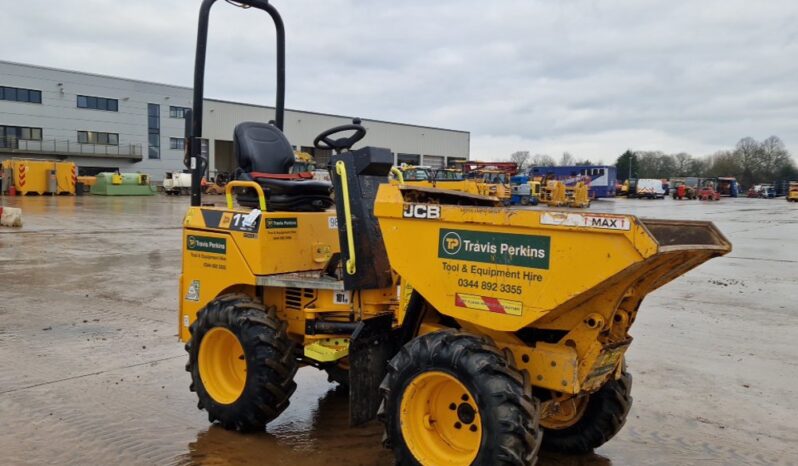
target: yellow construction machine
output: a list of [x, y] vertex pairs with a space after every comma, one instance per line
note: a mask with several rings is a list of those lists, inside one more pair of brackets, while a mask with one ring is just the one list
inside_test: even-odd
[[394, 158], [388, 149], [374, 147], [350, 148], [367, 134], [358, 122], [324, 131], [313, 142], [318, 149], [332, 150], [332, 183], [290, 176], [294, 153], [282, 131], [284, 108], [284, 30], [277, 10], [264, 0], [237, 0], [241, 4], [266, 11], [277, 25], [278, 93], [274, 123], [244, 122], [237, 125], [233, 136], [238, 162], [237, 179], [226, 185], [226, 205], [203, 206], [198, 182], [208, 163], [202, 140], [204, 66], [209, 12], [214, 0], [204, 0], [200, 13], [193, 105], [189, 118], [187, 165], [194, 171], [191, 204], [183, 222], [183, 259], [179, 287], [178, 335], [187, 349], [191, 388], [211, 420], [230, 430], [262, 430], [288, 407], [297, 370], [305, 365], [328, 371], [333, 379], [349, 386], [350, 422], [357, 425], [377, 417], [384, 425], [387, 445], [400, 465], [534, 465], [539, 448], [579, 454], [604, 444], [620, 430], [631, 407], [632, 377], [623, 359], [632, 339], [630, 330], [646, 294], [710, 259], [728, 253], [732, 246], [710, 222], [639, 219], [630, 215], [507, 209], [479, 196], [387, 182]]
[[504, 172], [486, 173], [480, 173], [468, 178], [464, 177], [463, 171], [455, 169], [434, 169], [427, 167], [404, 165], [391, 170], [395, 177], [391, 180], [395, 184], [400, 184], [419, 188], [419, 192], [426, 188], [433, 188], [439, 190], [447, 190], [460, 192], [494, 201], [506, 206], [510, 200], [511, 190], [496, 177]]
[[798, 202], [798, 181], [790, 181], [788, 186], [788, 191], [785, 199], [789, 202]]
[[509, 205], [512, 194], [510, 186], [510, 176], [507, 172], [497, 169], [486, 169], [475, 170], [469, 173], [469, 179], [473, 179], [477, 181], [478, 190], [480, 195], [487, 196], [494, 196], [501, 200], [505, 205]]
[[538, 181], [542, 186], [540, 197], [540, 203], [548, 205], [550, 207], [560, 207], [564, 206], [578, 208], [586, 208], [590, 206], [590, 201], [588, 187], [584, 182], [577, 182], [575, 186], [570, 187], [566, 186], [564, 182], [557, 180], [550, 179], [543, 181]]

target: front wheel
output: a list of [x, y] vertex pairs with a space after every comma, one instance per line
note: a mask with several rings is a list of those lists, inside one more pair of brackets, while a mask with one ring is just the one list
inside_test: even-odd
[[229, 294], [216, 298], [200, 311], [190, 329], [192, 337], [186, 345], [190, 360], [186, 366], [192, 377], [191, 390], [196, 392], [198, 397], [198, 408], [207, 410], [210, 422], [218, 422], [227, 429], [243, 431], [261, 429], [285, 410], [296, 387], [293, 379], [298, 367], [294, 352], [294, 345], [285, 332], [286, 324], [278, 319], [273, 308], [264, 309], [263, 305], [242, 294]]
[[624, 370], [620, 379], [608, 381], [595, 393], [566, 401], [557, 416], [542, 418], [541, 423], [544, 433], [542, 446], [545, 450], [566, 453], [587, 453], [607, 442], [619, 432], [624, 424], [632, 404], [631, 390], [632, 386], [632, 376]]
[[416, 337], [405, 345], [389, 363], [388, 372], [380, 388], [383, 398], [379, 415], [386, 429], [386, 446], [393, 449], [398, 465], [454, 465], [526, 466], [535, 464], [541, 439], [538, 402], [529, 395], [528, 385], [523, 376], [493, 344], [485, 339], [457, 330], [447, 330]]

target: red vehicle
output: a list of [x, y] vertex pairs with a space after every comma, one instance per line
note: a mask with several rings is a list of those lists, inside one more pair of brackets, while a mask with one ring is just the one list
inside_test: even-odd
[[694, 187], [688, 185], [682, 180], [673, 180], [671, 190], [673, 200], [692, 199], [696, 199], [696, 191]]
[[697, 196], [699, 200], [706, 201], [720, 201], [720, 193], [715, 190], [715, 185], [713, 181], [707, 180], [704, 184], [699, 190]]

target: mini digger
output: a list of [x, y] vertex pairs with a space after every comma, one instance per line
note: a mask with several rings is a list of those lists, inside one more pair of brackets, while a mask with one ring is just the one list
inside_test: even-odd
[[274, 122], [240, 122], [233, 132], [237, 168], [234, 180], [225, 186], [226, 206], [203, 205], [199, 182], [207, 167], [207, 144], [202, 140], [203, 88], [208, 19], [213, 0], [204, 0], [200, 9], [192, 110], [187, 118], [187, 166], [193, 171], [191, 205], [184, 219], [178, 319], [180, 339], [185, 342], [191, 386], [210, 421], [232, 430], [261, 430], [285, 410], [296, 387], [294, 377], [299, 367], [314, 366], [348, 388], [350, 423], [356, 425], [377, 419], [385, 425], [385, 443], [401, 465], [534, 465], [540, 448], [575, 453], [588, 451], [610, 440], [621, 428], [631, 407], [632, 377], [623, 358], [632, 340], [629, 331], [646, 294], [710, 259], [728, 253], [732, 246], [710, 222], [637, 219], [633, 216], [538, 210], [513, 210], [497, 204], [496, 199], [388, 182], [394, 156], [385, 148], [353, 146], [366, 136], [366, 128], [357, 121], [322, 132], [314, 141], [315, 147], [332, 151], [330, 183], [291, 174], [295, 156], [284, 133], [284, 25], [275, 7], [265, 0], [238, 0], [237, 5], [266, 11], [277, 28], [277, 98]]

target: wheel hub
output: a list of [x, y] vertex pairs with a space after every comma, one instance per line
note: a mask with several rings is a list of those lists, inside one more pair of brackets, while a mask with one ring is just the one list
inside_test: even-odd
[[479, 451], [482, 439], [482, 424], [478, 408], [469, 391], [458, 379], [447, 373], [436, 371], [429, 371], [416, 376], [406, 387], [401, 400], [400, 409], [400, 419], [402, 434], [406, 444], [417, 460], [423, 464], [469, 465], [473, 462]]
[[246, 383], [247, 365], [243, 347], [234, 333], [227, 328], [214, 327], [201, 338], [198, 358], [200, 378], [205, 389], [214, 401], [220, 404], [233, 404], [243, 392]]
[[474, 408], [470, 404], [466, 403], [461, 403], [457, 409], [457, 414], [460, 421], [465, 424], [471, 424], [474, 420], [476, 416], [476, 412]]

